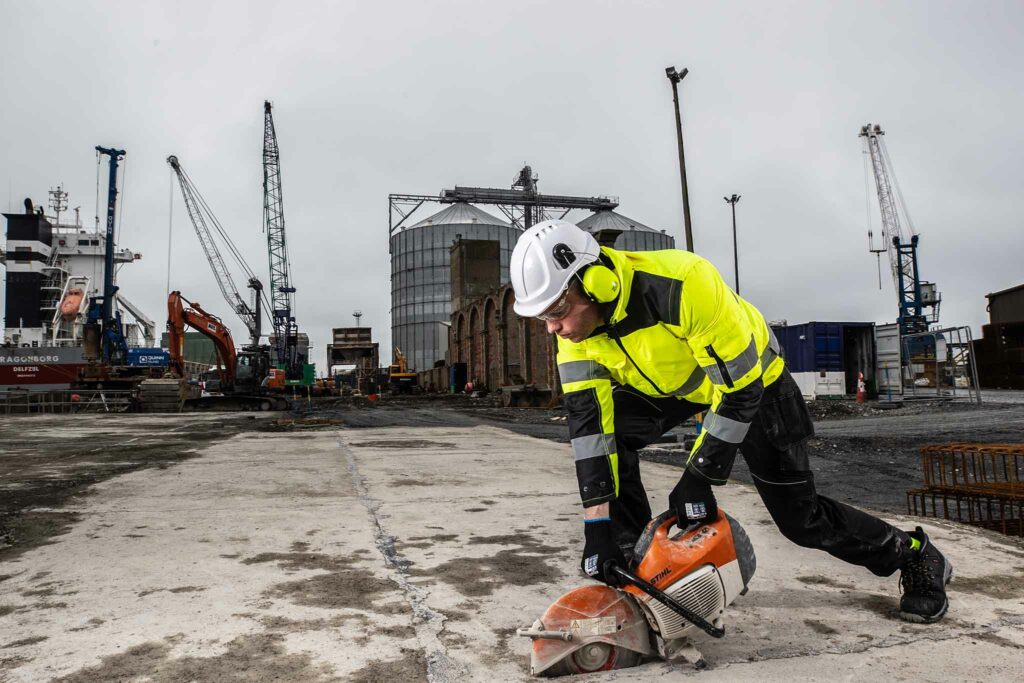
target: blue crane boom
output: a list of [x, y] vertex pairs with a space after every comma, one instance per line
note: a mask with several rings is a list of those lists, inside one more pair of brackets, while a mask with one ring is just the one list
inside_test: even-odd
[[127, 363], [127, 346], [119, 313], [115, 313], [113, 306], [117, 288], [114, 284], [114, 233], [115, 211], [118, 192], [116, 187], [118, 163], [126, 154], [125, 150], [95, 146], [98, 153], [109, 157], [108, 199], [105, 232], [105, 245], [104, 280], [102, 296], [92, 298], [87, 316], [88, 324], [100, 326], [102, 361], [116, 365]]
[[[881, 217], [883, 246], [888, 253], [899, 304], [898, 324], [902, 335], [927, 331], [929, 324], [938, 322], [940, 295], [936, 292], [934, 283], [924, 282], [920, 279], [918, 267], [918, 245], [919, 237], [914, 228], [898, 185], [883, 138], [885, 134], [879, 125], [867, 124], [861, 128], [859, 136], [865, 139], [865, 146], [874, 176]], [[931, 315], [925, 315], [925, 307], [932, 308]], [[873, 235], [869, 229], [869, 248], [874, 251], [870, 244]]]

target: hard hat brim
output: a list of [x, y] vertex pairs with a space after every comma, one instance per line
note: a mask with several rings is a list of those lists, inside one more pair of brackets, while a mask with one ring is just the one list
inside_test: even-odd
[[572, 285], [573, 279], [577, 277], [577, 273], [594, 261], [589, 261], [578, 265], [575, 263], [573, 268], [568, 272], [569, 276], [566, 280], [564, 287], [542, 301], [523, 304], [517, 299], [513, 304], [513, 309], [515, 313], [521, 317], [533, 318], [541, 314], [556, 303], [570, 286]]

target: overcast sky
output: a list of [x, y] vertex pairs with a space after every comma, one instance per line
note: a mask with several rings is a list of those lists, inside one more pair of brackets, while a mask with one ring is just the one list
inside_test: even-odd
[[[175, 153], [258, 274], [268, 270], [262, 223], [262, 102], [272, 100], [282, 157], [284, 203], [300, 327], [309, 334], [321, 373], [331, 328], [353, 325], [352, 310], [361, 309], [385, 356], [391, 340], [386, 197], [392, 192], [433, 194], [455, 184], [506, 187], [525, 161], [533, 166], [543, 193], [618, 195], [621, 213], [683, 239], [671, 89], [663, 70], [670, 65], [691, 69], [681, 87], [695, 248], [732, 280], [731, 224], [723, 195], [739, 193], [740, 291], [771, 319], [894, 322], [897, 300], [887, 270], [879, 291], [875, 257], [867, 252], [864, 169], [859, 127], [869, 122], [882, 124], [896, 172], [920, 237], [920, 273], [940, 286], [945, 325], [987, 323], [985, 294], [1024, 282], [1020, 181], [1024, 178], [1024, 2], [533, 2], [119, 2], [0, 1], [3, 209], [20, 211], [24, 196], [44, 204], [47, 190], [61, 182], [89, 222], [95, 213], [96, 144], [128, 150], [120, 243], [145, 257], [121, 271], [122, 290], [162, 326], [165, 308], [171, 175], [164, 158]], [[223, 316], [241, 341], [244, 328], [221, 298], [175, 187], [170, 285]]]

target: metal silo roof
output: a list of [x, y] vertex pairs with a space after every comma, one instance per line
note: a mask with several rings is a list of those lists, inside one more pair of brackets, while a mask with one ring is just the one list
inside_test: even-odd
[[581, 228], [589, 232], [594, 233], [607, 229], [618, 230], [625, 232], [632, 231], [649, 232], [661, 234], [665, 231], [652, 228], [612, 210], [600, 210], [576, 224]]
[[413, 225], [409, 229], [423, 228], [438, 225], [470, 224], [477, 225], [490, 225], [502, 227], [511, 227], [511, 224], [500, 219], [476, 207], [464, 202], [456, 202], [437, 213]]

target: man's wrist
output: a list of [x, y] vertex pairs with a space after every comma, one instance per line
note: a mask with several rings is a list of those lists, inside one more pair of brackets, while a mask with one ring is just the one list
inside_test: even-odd
[[601, 504], [584, 508], [584, 520], [597, 520], [603, 518], [610, 518], [610, 507], [608, 503], [603, 503]]

